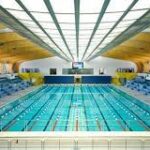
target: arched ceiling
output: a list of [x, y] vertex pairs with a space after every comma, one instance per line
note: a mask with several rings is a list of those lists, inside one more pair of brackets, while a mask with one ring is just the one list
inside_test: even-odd
[[[145, 29], [150, 25], [150, 0], [35, 0], [35, 4], [32, 0], [1, 0], [0, 5], [0, 20], [6, 24], [7, 26], [16, 31], [25, 37], [28, 38], [38, 44], [45, 49], [50, 50], [53, 54], [70, 61], [83, 61], [93, 59], [98, 56], [103, 54], [107, 51], [114, 48], [135, 35], [139, 33]], [[137, 58], [135, 59], [140, 59], [137, 52]], [[126, 58], [128, 56], [123, 56]]]
[[5, 26], [4, 24], [0, 23], [0, 62], [7, 62], [11, 63], [22, 62], [24, 61], [36, 59], [45, 58], [53, 56], [53, 54], [49, 51], [40, 47], [40, 46], [32, 42], [28, 39], [22, 36], [10, 29]]
[[140, 63], [150, 62], [150, 31], [149, 33], [148, 30], [146, 32], [142, 32], [134, 37], [130, 39], [125, 42], [124, 42], [118, 46], [114, 47], [114, 48], [109, 50], [103, 54], [103, 56], [108, 57], [120, 59], [133, 61], [133, 62], [137, 63], [142, 62]]

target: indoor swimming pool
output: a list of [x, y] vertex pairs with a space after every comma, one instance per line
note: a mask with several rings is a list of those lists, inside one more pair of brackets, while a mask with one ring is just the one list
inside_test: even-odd
[[111, 85], [44, 85], [38, 89], [17, 100], [6, 105], [0, 108], [0, 130], [3, 131], [150, 131], [150, 106], [130, 96]]

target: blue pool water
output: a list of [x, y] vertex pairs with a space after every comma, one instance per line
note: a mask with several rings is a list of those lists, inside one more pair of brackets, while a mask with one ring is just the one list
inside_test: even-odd
[[37, 90], [15, 101], [0, 108], [0, 130], [3, 131], [150, 131], [150, 106], [132, 97], [110, 85], [62, 85], [56, 86], [45, 85]]

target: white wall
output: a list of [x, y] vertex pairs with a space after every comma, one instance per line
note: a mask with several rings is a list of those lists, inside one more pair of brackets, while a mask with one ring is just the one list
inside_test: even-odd
[[[48, 58], [42, 59], [31, 61], [25, 62], [20, 65], [20, 71], [21, 73], [21, 68], [39, 68], [41, 72], [45, 75], [49, 75], [49, 69], [52, 68], [57, 68], [57, 74], [60, 75], [62, 74], [62, 68], [70, 68], [72, 67], [72, 63], [71, 62], [67, 62], [58, 57], [51, 57], [53, 58]], [[99, 74], [99, 68], [105, 68], [105, 74], [112, 75], [114, 75], [115, 71], [117, 68], [122, 67], [126, 68], [128, 67], [132, 67], [136, 69], [136, 65], [135, 64], [131, 62], [125, 61], [114, 59], [103, 57], [97, 57], [97, 58], [89, 62], [85, 62], [84, 65], [85, 68], [94, 68], [94, 74], [97, 75]]]
[[58, 57], [51, 57], [49, 58], [41, 59], [30, 61], [25, 62], [21, 64], [19, 68], [19, 69], [21, 73], [21, 68], [39, 68], [41, 72], [45, 75], [49, 75], [49, 69], [52, 68], [57, 68], [57, 74], [60, 75], [62, 74], [62, 68], [71, 68], [72, 66], [71, 62], [67, 62], [64, 60]]
[[98, 56], [100, 57], [95, 58], [95, 59], [88, 62], [86, 62], [84, 63], [86, 68], [90, 67], [94, 68], [94, 74], [97, 74], [95, 75], [99, 74], [99, 70], [100, 68], [104, 68], [104, 73], [110, 75], [114, 75], [117, 68], [129, 68], [127, 67], [134, 68], [136, 71], [137, 69], [137, 67], [133, 62], [121, 60], [115, 59], [104, 57]]

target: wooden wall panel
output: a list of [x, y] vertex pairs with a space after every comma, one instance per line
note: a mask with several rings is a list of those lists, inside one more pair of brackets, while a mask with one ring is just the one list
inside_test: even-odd
[[[19, 35], [18, 33], [14, 32], [1, 32], [0, 35], [0, 62], [5, 63], [5, 62], [12, 63], [19, 63], [25, 61], [39, 59], [44, 58], [51, 57], [54, 55], [51, 52], [38, 46], [38, 45], [32, 42], [26, 38]], [[0, 30], [4, 28], [6, 28], [6, 26], [1, 23], [0, 24]]]
[[150, 61], [150, 33], [148, 32], [143, 32], [130, 39], [127, 41], [112, 49], [107, 51], [108, 52], [103, 53], [103, 56], [108, 57], [119, 59], [127, 60], [135, 62], [137, 65], [139, 73], [140, 72], [147, 72], [149, 70], [147, 65]]

